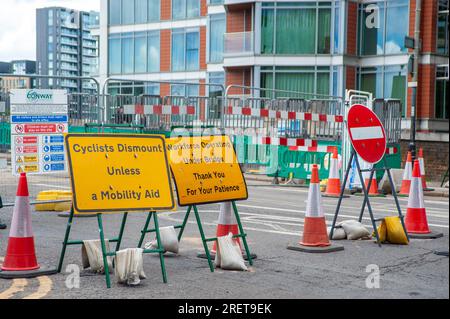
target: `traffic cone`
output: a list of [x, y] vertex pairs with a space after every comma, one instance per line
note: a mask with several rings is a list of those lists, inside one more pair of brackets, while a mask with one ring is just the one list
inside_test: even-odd
[[410, 190], [411, 181], [412, 169], [412, 156], [411, 152], [408, 152], [403, 175], [401, 187], [400, 191], [398, 195], [404, 197], [409, 196]]
[[415, 238], [430, 239], [442, 237], [443, 233], [434, 233], [429, 229], [424, 202], [419, 160], [415, 160], [412, 176], [406, 216], [405, 221], [405, 225], [410, 238]]
[[328, 237], [325, 217], [322, 205], [322, 199], [320, 191], [320, 184], [318, 170], [318, 165], [313, 165], [308, 196], [306, 214], [304, 222], [304, 228], [302, 240], [300, 241], [299, 245], [292, 245], [288, 246], [288, 249], [292, 250], [315, 253], [315, 252], [319, 253], [339, 251], [345, 248], [341, 246], [332, 245]]
[[423, 148], [420, 148], [419, 151], [418, 159], [420, 168], [420, 172], [422, 180], [422, 186], [424, 191], [433, 191], [434, 189], [427, 187], [426, 178], [425, 167], [423, 153]]
[[44, 274], [49, 274], [56, 273], [56, 269], [51, 271], [41, 268], [37, 261], [35, 251], [34, 238], [32, 229], [31, 210], [29, 199], [29, 195], [26, 174], [21, 172], [20, 176], [13, 214], [12, 222], [10, 231], [6, 256], [0, 272], [0, 278], [19, 278], [40, 276]]
[[330, 160], [330, 164], [329, 175], [327, 183], [326, 191], [325, 192], [324, 197], [333, 197], [338, 198], [340, 197], [341, 189], [341, 184], [339, 170], [339, 165], [338, 152], [336, 147], [335, 149], [334, 147], [332, 156]]
[[[220, 211], [218, 223], [216, 233], [216, 238], [226, 236], [230, 233], [234, 235], [239, 235], [239, 228], [235, 217], [232, 211], [232, 202], [224, 202], [220, 204]], [[217, 243], [218, 242], [214, 241], [213, 247], [210, 253], [211, 257], [214, 258], [216, 254], [217, 250]], [[244, 258], [247, 258], [246, 254], [245, 254], [243, 249], [239, 238], [234, 238], [233, 241], [238, 244], [241, 249]], [[200, 258], [206, 258], [206, 254], [202, 253], [197, 256]], [[255, 259], [257, 256], [252, 253], [252, 259]]]
[[[368, 188], [370, 179], [370, 172], [363, 172], [364, 179], [364, 183], [369, 197], [385, 197], [385, 195], [378, 192], [378, 186], [376, 178], [376, 173], [373, 174], [372, 181], [370, 187], [370, 189]], [[367, 167], [371, 168], [371, 165], [369, 164], [368, 163]]]

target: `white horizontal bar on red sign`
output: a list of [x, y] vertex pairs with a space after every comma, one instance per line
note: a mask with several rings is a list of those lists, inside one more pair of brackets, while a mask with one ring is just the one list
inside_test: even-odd
[[390, 155], [394, 154], [397, 154], [398, 151], [396, 147], [388, 147], [387, 149], [386, 147], [386, 153], [384, 153]]
[[289, 150], [292, 151], [310, 152], [325, 153], [333, 153], [336, 148], [336, 146], [332, 146], [321, 145], [314, 147], [307, 147], [303, 146], [297, 147], [289, 147]]
[[252, 139], [252, 143], [258, 145], [266, 145], [285, 146], [296, 147], [300, 146], [311, 147], [317, 147], [317, 141], [315, 140], [295, 138], [274, 137], [260, 136], [250, 136]]
[[195, 115], [195, 106], [186, 106], [164, 105], [145, 105], [138, 104], [134, 105], [123, 105], [125, 115]]
[[235, 107], [229, 106], [225, 112], [229, 115], [240, 115], [249, 116], [270, 118], [274, 119], [295, 120], [302, 120], [322, 122], [328, 122], [343, 123], [343, 115], [333, 115], [314, 113], [300, 112], [278, 111], [265, 109], [261, 109], [246, 107]]

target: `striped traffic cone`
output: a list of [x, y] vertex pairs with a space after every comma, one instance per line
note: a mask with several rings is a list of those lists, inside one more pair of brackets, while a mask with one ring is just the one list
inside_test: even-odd
[[411, 184], [405, 221], [405, 225], [410, 238], [432, 239], [442, 237], [443, 233], [434, 233], [429, 229], [423, 195], [423, 191], [421, 179], [420, 166], [419, 161], [415, 159], [411, 182]]
[[434, 191], [434, 189], [432, 188], [427, 187], [426, 178], [425, 167], [423, 153], [423, 148], [420, 148], [419, 151], [418, 158], [420, 169], [421, 176], [422, 180], [422, 186], [424, 191]]
[[[368, 188], [370, 179], [370, 172], [363, 172], [364, 182], [369, 197], [385, 197], [385, 195], [381, 193], [379, 193], [378, 188], [377, 180], [376, 177], [376, 173], [373, 174], [372, 181], [370, 187], [370, 189]], [[372, 168], [372, 164], [366, 164], [367, 169]], [[359, 194], [362, 195], [364, 194]]]
[[407, 155], [407, 159], [405, 165], [402, 182], [400, 191], [398, 195], [404, 197], [409, 196], [410, 190], [411, 181], [412, 169], [412, 155], [410, 151], [409, 151]]
[[318, 170], [318, 165], [313, 165], [310, 183], [305, 220], [304, 221], [304, 228], [302, 240], [300, 241], [299, 245], [292, 245], [288, 246], [288, 249], [292, 250], [315, 253], [321, 253], [339, 251], [345, 248], [342, 246], [332, 245], [328, 237], [325, 217], [322, 205], [322, 199], [320, 191], [320, 184]]
[[329, 174], [326, 191], [324, 195], [324, 196], [329, 197], [339, 197], [341, 192], [341, 184], [338, 164], [339, 166], [338, 159], [338, 155], [337, 148], [335, 148], [334, 147], [332, 156], [330, 160], [330, 165]]
[[26, 174], [22, 172], [20, 175], [13, 214], [6, 255], [0, 273], [0, 278], [23, 278], [40, 276], [44, 274], [52, 274], [57, 272], [54, 270], [50, 271], [46, 269], [42, 269], [38, 263], [35, 252], [34, 237], [32, 229], [31, 209], [29, 201], [29, 195]]
[[[220, 210], [218, 223], [216, 231], [216, 238], [226, 236], [230, 233], [234, 235], [239, 235], [239, 228], [235, 217], [232, 211], [232, 202], [224, 202], [220, 204]], [[214, 241], [213, 247], [210, 253], [211, 257], [214, 258], [216, 254], [217, 250], [217, 243], [218, 242]], [[234, 238], [233, 241], [238, 244], [241, 248], [244, 258], [247, 258], [246, 254], [245, 254], [243, 249], [239, 238]], [[206, 254], [202, 253], [198, 254], [198, 258], [206, 258]], [[252, 259], [255, 259], [257, 256], [252, 253]]]

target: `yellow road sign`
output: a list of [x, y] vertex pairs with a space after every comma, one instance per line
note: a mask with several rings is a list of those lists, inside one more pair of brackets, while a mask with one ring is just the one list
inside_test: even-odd
[[218, 202], [234, 200], [243, 200], [248, 198], [247, 187], [232, 144], [228, 136], [196, 136], [192, 137], [181, 137], [171, 138], [166, 140], [167, 146], [169, 153], [169, 161], [175, 182], [178, 195], [178, 202], [180, 206]]
[[69, 162], [75, 210], [81, 214], [95, 212], [154, 211], [170, 210], [175, 207], [170, 176], [170, 171], [166, 153], [164, 137], [157, 135], [87, 134], [67, 134], [65, 139]]

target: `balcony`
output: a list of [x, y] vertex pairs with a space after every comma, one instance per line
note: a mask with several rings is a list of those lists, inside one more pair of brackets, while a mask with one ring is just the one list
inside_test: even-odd
[[224, 38], [224, 58], [231, 57], [246, 56], [250, 56], [254, 55], [253, 37], [253, 32], [252, 31], [248, 32], [225, 33]]
[[229, 5], [246, 4], [253, 3], [257, 1], [255, 0], [223, 0], [223, 4], [226, 6]]

